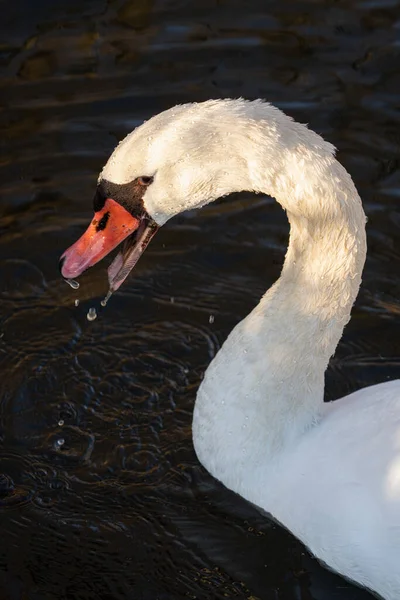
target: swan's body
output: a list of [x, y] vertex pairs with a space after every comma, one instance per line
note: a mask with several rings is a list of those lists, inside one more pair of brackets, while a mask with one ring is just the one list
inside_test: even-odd
[[[143, 207], [159, 226], [184, 209], [199, 207], [227, 193], [243, 190], [269, 193], [285, 208], [291, 225], [290, 242], [281, 276], [248, 316], [236, 326], [209, 367], [199, 390], [194, 410], [193, 433], [196, 452], [203, 465], [225, 485], [273, 515], [307, 545], [315, 555], [333, 569], [390, 600], [400, 599], [400, 380], [364, 389], [333, 403], [323, 404], [324, 372], [346, 325], [360, 284], [366, 252], [365, 219], [360, 199], [349, 175], [334, 157], [332, 146], [267, 103], [236, 100], [180, 106], [156, 116], [129, 135], [116, 149], [99, 178], [122, 189], [143, 176], [154, 178], [143, 193]], [[64, 272], [74, 274], [72, 266]]]

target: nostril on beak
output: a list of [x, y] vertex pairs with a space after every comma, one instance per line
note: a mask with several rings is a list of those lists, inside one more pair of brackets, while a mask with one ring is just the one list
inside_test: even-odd
[[65, 260], [65, 256], [62, 256], [59, 261], [59, 270], [62, 276], [62, 270]]

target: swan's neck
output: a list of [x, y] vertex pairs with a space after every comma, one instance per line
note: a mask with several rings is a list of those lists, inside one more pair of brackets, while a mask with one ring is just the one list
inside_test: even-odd
[[365, 232], [365, 219], [360, 200], [350, 177], [330, 152], [306, 149], [306, 161], [298, 148], [290, 153], [286, 166], [281, 160], [279, 172], [269, 172], [263, 180], [259, 178], [259, 189], [273, 195], [286, 210], [291, 225], [289, 246], [280, 279], [267, 291], [258, 305], [232, 332], [210, 366], [199, 391], [195, 409], [193, 429], [195, 447], [200, 459], [211, 472], [230, 487], [246, 496], [246, 491], [243, 487], [249, 464], [254, 468], [264, 466], [281, 452], [318, 419], [323, 400], [324, 372], [341, 336], [359, 288], [366, 251]]

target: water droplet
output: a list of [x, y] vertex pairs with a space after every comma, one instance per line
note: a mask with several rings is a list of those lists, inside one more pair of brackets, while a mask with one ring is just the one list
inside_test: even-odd
[[64, 424], [64, 420], [62, 419], [60, 419], [58, 423], [58, 424], [61, 428]]
[[242, 429], [246, 429], [247, 427], [246, 423], [245, 425], [244, 423], [242, 426]]
[[247, 353], [247, 349], [245, 349], [242, 351], [246, 354]]
[[245, 420], [248, 421], [249, 417], [247, 416], [245, 416]]
[[75, 299], [74, 304], [76, 307], [79, 306], [79, 301], [80, 303], [79, 299]]
[[221, 404], [224, 405], [225, 403], [224, 399], [223, 401], [222, 399]]
[[109, 300], [112, 295], [113, 291], [110, 289], [107, 293], [106, 297], [100, 302], [101, 306], [105, 307], [107, 304]]
[[97, 314], [96, 309], [92, 307], [93, 308], [90, 308], [87, 314], [87, 319], [88, 321], [92, 321], [96, 319], [97, 318]]
[[65, 440], [64, 438], [60, 438], [56, 441], [56, 445], [59, 447], [60, 447], [65, 444]]
[[228, 431], [228, 434], [231, 435], [232, 435], [232, 431]]
[[79, 288], [80, 284], [75, 280], [71, 279], [65, 279], [65, 281], [69, 284], [71, 288], [75, 289], [75, 290]]
[[214, 315], [210, 315], [209, 318], [209, 322], [210, 324], [214, 323]]

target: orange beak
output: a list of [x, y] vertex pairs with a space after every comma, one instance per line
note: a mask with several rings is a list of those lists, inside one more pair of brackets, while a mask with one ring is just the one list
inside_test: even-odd
[[84, 271], [95, 264], [103, 258], [139, 227], [140, 221], [134, 217], [124, 208], [112, 199], [107, 199], [103, 209], [95, 213], [94, 218], [85, 232], [74, 244], [65, 251], [60, 260], [60, 268], [62, 276], [67, 279], [78, 277]]
[[126, 240], [123, 250], [116, 257], [108, 269], [110, 288], [113, 292], [120, 286], [136, 263], [158, 228], [146, 213], [140, 218], [133, 217], [129, 212], [113, 199], [108, 198], [101, 210], [95, 213], [94, 218], [85, 232], [76, 242], [63, 253], [60, 260], [60, 269], [62, 276], [66, 279], [73, 279], [80, 275], [88, 268], [96, 264], [122, 242]]

